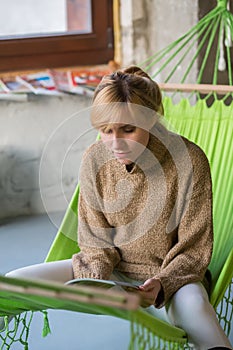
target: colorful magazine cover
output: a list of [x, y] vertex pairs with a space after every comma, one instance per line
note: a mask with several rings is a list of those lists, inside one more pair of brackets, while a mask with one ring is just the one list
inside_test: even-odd
[[73, 92], [73, 85], [70, 71], [55, 70], [54, 68], [54, 70], [50, 70], [50, 73], [53, 78], [56, 88], [59, 90], [67, 92]]
[[86, 70], [88, 69], [84, 69], [82, 70], [75, 70], [71, 72], [71, 75], [73, 82], [74, 85], [84, 85], [94, 90], [95, 88], [99, 83], [103, 77], [105, 75], [110, 73], [110, 70], [108, 69], [103, 70], [99, 69], [93, 70], [95, 69]]
[[74, 94], [77, 94], [89, 96], [93, 96], [93, 89], [91, 89], [84, 84], [77, 84], [74, 80], [72, 75], [72, 71], [52, 70], [51, 69], [51, 74], [54, 80], [57, 90], [66, 92]]
[[6, 93], [4, 84], [2, 80], [0, 78], [0, 93]]
[[35, 94], [50, 95], [61, 95], [62, 93], [58, 91], [57, 90], [53, 78], [49, 72], [38, 72], [38, 73], [19, 75], [16, 77], [16, 81], [20, 83], [26, 87], [32, 92]]
[[16, 81], [15, 77], [3, 77], [0, 84], [3, 90], [8, 93], [27, 93], [31, 92], [28, 87], [27, 87], [20, 82]]
[[7, 101], [24, 102], [28, 100], [28, 96], [27, 94], [20, 91], [20, 93], [16, 93], [10, 90], [8, 86], [5, 83], [5, 78], [4, 81], [2, 79], [4, 78], [0, 79], [0, 100]]
[[89, 96], [93, 96], [95, 88], [99, 83], [103, 77], [103, 76], [112, 72], [111, 68], [105, 66], [103, 67], [99, 66], [93, 67], [84, 67], [75, 69], [67, 70], [63, 70], [59, 69], [59, 70], [53, 69], [55, 70], [49, 70], [54, 80], [56, 87], [58, 90], [76, 94], [86, 95]]

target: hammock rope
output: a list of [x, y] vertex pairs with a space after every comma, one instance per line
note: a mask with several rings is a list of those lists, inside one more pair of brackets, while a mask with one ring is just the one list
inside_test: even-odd
[[[232, 86], [232, 54], [231, 49], [233, 38], [233, 15], [230, 11], [228, 0], [218, 0], [217, 6], [206, 15], [194, 26], [182, 36], [163, 49], [152, 55], [141, 63], [141, 67], [151, 73], [152, 78], [156, 80], [163, 71], [166, 74], [162, 81], [166, 83], [172, 81], [176, 82], [185, 83], [189, 80], [193, 82], [191, 74], [195, 65], [199, 66], [199, 73], [195, 80], [198, 84], [202, 83], [203, 76], [206, 69], [209, 68], [208, 59], [215, 44], [215, 40], [217, 39], [213, 69], [211, 73], [212, 79], [211, 83], [215, 85], [219, 84], [219, 63], [220, 57], [224, 63], [224, 67], [228, 70], [227, 77], [227, 84]], [[198, 61], [201, 52], [204, 52], [204, 56], [201, 62]], [[183, 74], [180, 76], [180, 69], [181, 65]]]

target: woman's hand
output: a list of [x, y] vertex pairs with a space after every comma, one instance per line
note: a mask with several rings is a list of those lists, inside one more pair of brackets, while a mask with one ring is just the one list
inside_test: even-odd
[[141, 306], [145, 308], [150, 306], [154, 304], [159, 292], [162, 289], [161, 284], [159, 280], [152, 278], [150, 278], [144, 282], [144, 284], [139, 286], [139, 292], [142, 299], [141, 304]]

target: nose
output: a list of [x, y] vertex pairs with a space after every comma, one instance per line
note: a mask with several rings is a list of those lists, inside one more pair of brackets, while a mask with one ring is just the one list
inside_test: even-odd
[[112, 142], [111, 143], [112, 149], [121, 149], [124, 144], [124, 140], [119, 133], [115, 132], [112, 135], [112, 140], [111, 140]]
[[122, 144], [123, 144], [122, 139], [118, 138], [113, 138], [112, 141], [112, 149], [116, 149], [116, 150], [121, 148]]

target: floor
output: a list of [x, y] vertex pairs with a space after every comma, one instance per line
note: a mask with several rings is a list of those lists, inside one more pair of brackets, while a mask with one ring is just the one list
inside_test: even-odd
[[[36, 313], [33, 320], [30, 333], [29, 350], [58, 350], [62, 349], [77, 350], [95, 350], [99, 349], [104, 350], [125, 350], [128, 348], [129, 336], [129, 322], [112, 317], [88, 315], [79, 313], [57, 310], [49, 310], [49, 317], [50, 327], [52, 333], [44, 338], [42, 337], [43, 317], [42, 313]], [[0, 274], [5, 274], [6, 272], [16, 268], [31, 264], [42, 262], [46, 256], [49, 248], [55, 236], [57, 229], [45, 214], [41, 216], [16, 218], [18, 219], [7, 221], [0, 226], [0, 237], [1, 241], [0, 250]], [[11, 347], [11, 350], [24, 350], [18, 344]]]

